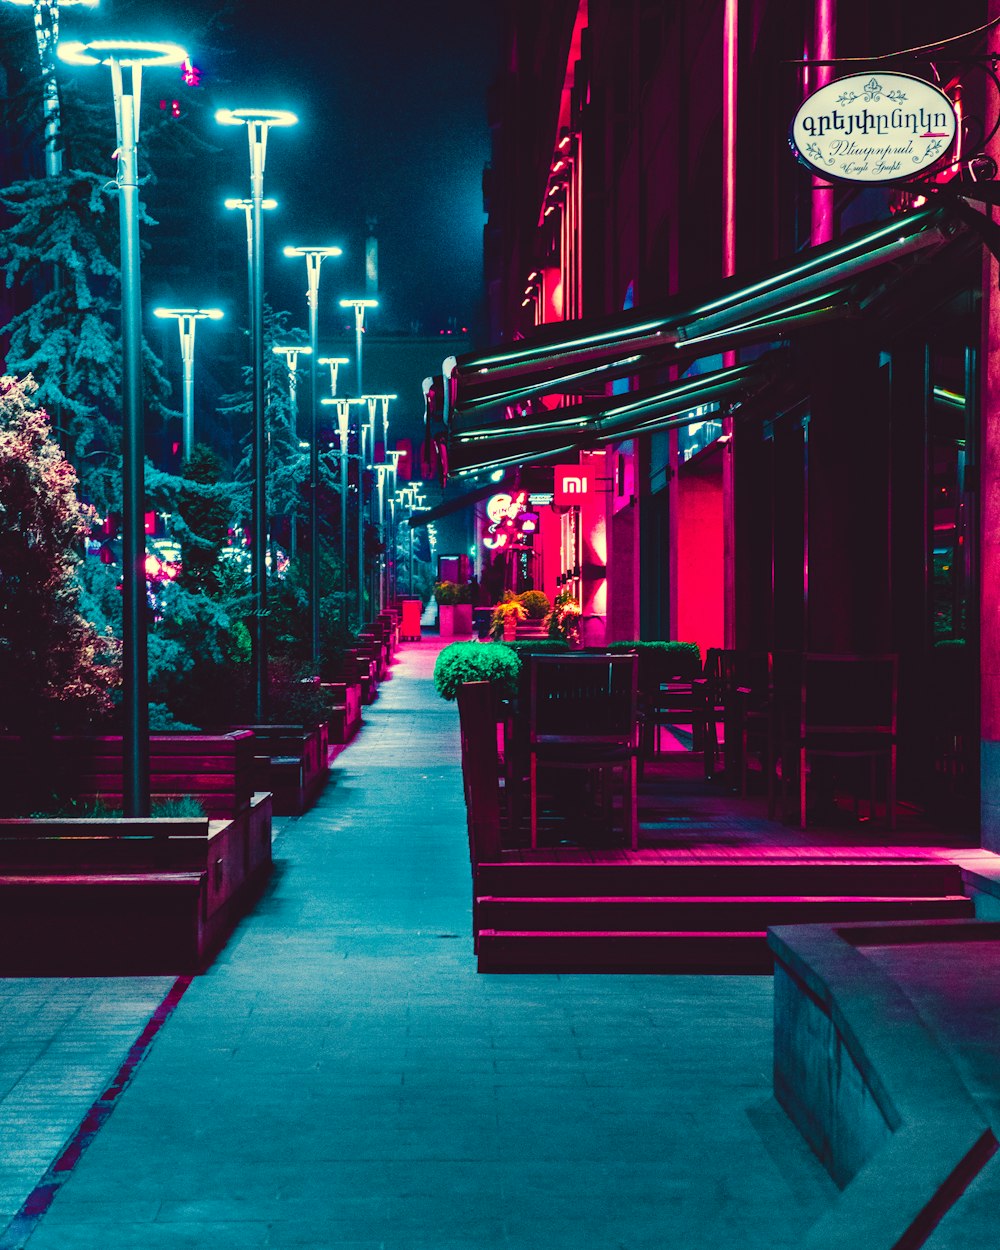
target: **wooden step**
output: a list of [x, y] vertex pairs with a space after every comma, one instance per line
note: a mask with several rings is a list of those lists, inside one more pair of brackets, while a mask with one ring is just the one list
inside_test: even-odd
[[774, 969], [765, 931], [725, 932], [650, 931], [646, 932], [524, 932], [480, 930], [478, 948], [478, 971], [484, 973], [717, 973], [768, 974]]
[[558, 896], [531, 898], [478, 896], [476, 917], [481, 930], [538, 932], [547, 931], [645, 931], [678, 930], [693, 931], [762, 930], [772, 925], [875, 920], [973, 918], [973, 903], [963, 895], [929, 896], [784, 896], [735, 897], [717, 896], [644, 897], [628, 896], [579, 897]]
[[938, 897], [962, 894], [961, 867], [943, 860], [834, 860], [826, 859], [781, 861], [734, 858], [712, 862], [637, 861], [625, 859], [610, 863], [569, 860], [480, 863], [475, 871], [477, 895], [515, 898], [728, 896], [735, 897], [813, 896], [856, 897]]

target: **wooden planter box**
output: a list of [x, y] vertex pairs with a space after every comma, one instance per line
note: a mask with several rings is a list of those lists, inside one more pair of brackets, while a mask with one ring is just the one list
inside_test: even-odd
[[271, 797], [260, 793], [233, 819], [132, 818], [0, 820], [0, 975], [177, 975], [202, 971], [224, 943], [238, 919], [252, 907], [271, 871]]
[[342, 682], [320, 683], [320, 688], [330, 693], [333, 703], [328, 721], [329, 740], [331, 744], [343, 745], [351, 740], [360, 727], [362, 697], [361, 686], [360, 682]]
[[317, 725], [265, 724], [234, 726], [233, 730], [250, 730], [253, 736], [254, 778], [256, 789], [270, 791], [273, 797], [273, 810], [276, 815], [301, 815], [313, 804], [328, 779], [328, 751], [329, 741], [327, 723]]
[[[188, 733], [150, 734], [149, 743], [150, 791], [153, 801], [191, 797], [197, 800], [210, 818], [233, 818], [248, 806], [255, 788], [253, 777], [253, 739], [249, 732], [225, 732], [218, 734]], [[0, 737], [0, 770], [19, 808], [18, 779], [37, 775], [37, 762], [28, 756], [43, 749], [47, 754], [46, 768], [60, 794], [88, 803], [100, 803], [109, 808], [122, 807], [123, 779], [122, 737], [109, 735], [55, 735], [38, 744], [11, 736]]]

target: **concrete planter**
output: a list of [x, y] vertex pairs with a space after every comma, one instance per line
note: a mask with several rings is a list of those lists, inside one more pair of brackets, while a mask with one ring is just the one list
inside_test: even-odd
[[[439, 633], [441, 637], [453, 637], [456, 632], [456, 623], [455, 619], [456, 605], [450, 604], [438, 604], [438, 615]], [[470, 622], [470, 633], [471, 631], [471, 620]]]
[[470, 638], [473, 632], [473, 608], [471, 603], [462, 603], [454, 606], [454, 628], [455, 634], [463, 638]]

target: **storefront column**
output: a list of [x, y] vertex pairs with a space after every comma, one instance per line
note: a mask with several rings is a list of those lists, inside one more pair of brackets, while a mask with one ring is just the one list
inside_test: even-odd
[[[1000, 265], [984, 247], [982, 294], [983, 338], [981, 394], [982, 427], [980, 477], [981, 536], [980, 661], [981, 710], [980, 723], [981, 798], [980, 802], [982, 846], [1000, 853], [1000, 291]], [[1000, 53], [1000, 30], [995, 25], [989, 32], [990, 52]], [[1000, 18], [1000, 0], [990, 0], [987, 11], [990, 22]], [[996, 97], [988, 92], [990, 115], [987, 119], [987, 132], [995, 123]], [[1000, 140], [995, 135], [988, 149], [994, 159], [1000, 161]]]

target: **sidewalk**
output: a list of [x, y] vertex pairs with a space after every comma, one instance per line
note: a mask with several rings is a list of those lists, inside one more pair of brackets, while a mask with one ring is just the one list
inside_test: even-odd
[[763, 977], [479, 976], [471, 948], [470, 886], [455, 707], [438, 699], [429, 680], [440, 641], [406, 645], [356, 741], [338, 757], [326, 792], [309, 815], [284, 823], [275, 845], [276, 870], [271, 888], [206, 976], [195, 979], [157, 1036], [136, 1076], [28, 1239], [29, 1250], [125, 1250], [302, 1246], [348, 1250], [643, 1250], [674, 1245], [690, 1250], [790, 1250], [836, 1191], [771, 1097], [771, 980]]

